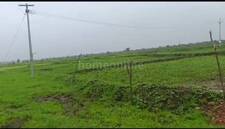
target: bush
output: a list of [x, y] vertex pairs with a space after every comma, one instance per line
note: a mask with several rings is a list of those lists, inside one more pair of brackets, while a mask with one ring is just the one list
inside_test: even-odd
[[110, 97], [111, 99], [114, 89], [114, 85], [109, 85], [103, 82], [96, 80], [92, 80], [88, 82], [85, 87], [83, 91], [84, 91], [84, 95], [92, 100], [96, 100], [100, 99], [104, 97]]
[[119, 87], [115, 90], [114, 95], [114, 100], [117, 101], [129, 101], [131, 96], [130, 87], [121, 87], [123, 86]]
[[195, 89], [180, 87], [182, 88], [173, 88], [165, 86], [153, 85], [149, 86], [145, 85], [137, 87], [134, 91], [134, 97], [131, 102], [141, 108], [147, 108], [151, 111], [165, 110], [169, 110], [175, 113], [181, 113], [190, 111], [196, 107], [200, 106], [207, 103], [211, 101], [217, 101], [222, 100], [222, 95], [217, 93], [212, 92], [206, 89]]

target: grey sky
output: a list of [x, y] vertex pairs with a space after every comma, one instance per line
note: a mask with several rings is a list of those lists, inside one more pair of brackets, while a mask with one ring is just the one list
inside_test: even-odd
[[[213, 32], [214, 38], [218, 40], [218, 18], [221, 17], [225, 22], [225, 3], [219, 2], [156, 2], [30, 2], [36, 5], [30, 9], [35, 13], [31, 15], [31, 26], [33, 49], [36, 58], [42, 58], [75, 55], [82, 53], [93, 53], [122, 50], [128, 47], [132, 49], [147, 48], [182, 43], [196, 42], [209, 40], [208, 32], [210, 28]], [[29, 59], [27, 32], [26, 19], [24, 19], [22, 26], [13, 45], [10, 45], [12, 38], [23, 16], [24, 8], [16, 6], [24, 2], [0, 2], [0, 46], [0, 61], [6, 61], [18, 59]], [[51, 14], [96, 21], [133, 26], [138, 28], [131, 28], [101, 25], [75, 21], [54, 17], [49, 17], [43, 14]], [[222, 37], [224, 40], [225, 34], [225, 30], [222, 23]]]

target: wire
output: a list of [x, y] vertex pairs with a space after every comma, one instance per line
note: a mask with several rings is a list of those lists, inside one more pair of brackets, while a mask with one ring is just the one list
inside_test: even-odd
[[23, 20], [24, 22], [25, 14], [23, 14], [21, 21], [18, 25], [18, 26], [15, 33], [14, 34], [10, 43], [9, 48], [6, 53], [5, 55], [5, 59], [7, 59], [9, 55], [11, 49], [15, 43], [17, 37], [19, 33], [19, 31], [22, 26]]
[[22, 13], [25, 14], [24, 10], [19, 9], [21, 8], [16, 8]]
[[135, 26], [123, 25], [119, 24], [109, 23], [98, 21], [94, 21], [82, 19], [75, 18], [64, 16], [52, 14], [47, 13], [43, 13], [42, 13], [39, 12], [34, 14], [40, 15], [38, 14], [42, 15], [52, 17], [64, 19], [69, 20], [81, 22], [91, 23], [94, 24], [98, 24], [110, 26], [124, 27], [131, 28], [137, 28]]
[[104, 25], [108, 26], [121, 27], [133, 29], [170, 29], [172, 28], [165, 27], [161, 28], [157, 27], [153, 28], [137, 26], [133, 26], [127, 25], [117, 24], [105, 22], [99, 21], [88, 20], [84, 19], [74, 18], [66, 16], [59, 15], [46, 13], [47, 12], [36, 12], [32, 14], [37, 15], [51, 17], [60, 18], [62, 19], [74, 21], [79, 22], [84, 22], [93, 24]]

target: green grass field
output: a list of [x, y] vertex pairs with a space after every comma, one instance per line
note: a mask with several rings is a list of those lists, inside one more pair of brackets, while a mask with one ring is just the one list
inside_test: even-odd
[[[126, 68], [116, 68], [79, 73], [79, 64], [76, 58], [63, 59], [44, 61], [35, 63], [35, 78], [30, 78], [29, 64], [18, 64], [0, 67], [0, 127], [219, 127], [222, 125], [216, 125], [210, 122], [210, 118], [197, 108], [192, 106], [198, 102], [192, 95], [189, 102], [178, 105], [183, 107], [181, 112], [175, 113], [179, 110], [175, 108], [161, 109], [157, 102], [153, 104], [158, 110], [152, 110], [133, 101], [137, 99], [129, 99], [129, 95], [134, 92], [127, 90], [121, 90], [121, 87], [130, 87], [128, 74]], [[149, 86], [155, 85], [161, 88], [157, 92], [149, 104], [157, 100], [161, 100], [165, 93], [169, 93], [170, 97], [170, 91], [161, 90], [164, 86], [169, 88], [188, 87], [198, 88], [205, 87], [211, 88], [214, 86], [219, 85], [217, 67], [214, 55], [209, 55], [205, 56], [198, 56], [191, 58], [186, 58], [177, 60], [145, 64], [133, 68], [132, 90], [142, 85]], [[80, 59], [80, 64], [95, 66], [95, 64], [106, 64], [108, 65], [122, 62], [135, 61], [141, 61], [163, 59], [173, 56], [174, 53], [204, 53], [214, 51], [211, 44], [182, 46], [143, 50], [126, 52], [122, 52], [82, 57]], [[222, 54], [219, 56], [223, 72], [225, 72], [225, 56]], [[154, 54], [170, 54], [167, 56], [154, 56]], [[224, 43], [219, 49], [219, 51], [224, 51]], [[115, 99], [115, 96], [120, 98], [121, 100]], [[200, 105], [195, 105], [197, 107]]]

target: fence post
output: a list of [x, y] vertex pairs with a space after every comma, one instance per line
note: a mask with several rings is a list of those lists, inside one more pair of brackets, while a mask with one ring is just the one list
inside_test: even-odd
[[130, 92], [130, 100], [133, 96], [132, 93], [133, 89], [132, 91], [132, 85], [133, 73], [132, 69], [133, 63], [131, 60], [129, 63], [126, 63], [126, 67], [128, 75], [129, 80]]
[[129, 64], [130, 71], [129, 74], [130, 86], [132, 89], [132, 75], [133, 71], [132, 70], [133, 63], [132, 60]]

